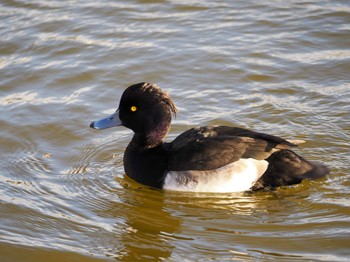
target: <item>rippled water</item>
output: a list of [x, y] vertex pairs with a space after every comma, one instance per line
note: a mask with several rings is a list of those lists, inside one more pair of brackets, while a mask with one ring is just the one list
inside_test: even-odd
[[[3, 0], [0, 4], [0, 145], [0, 198], [0, 261], [89, 261], [106, 260], [129, 261], [227, 261], [287, 260], [292, 261], [348, 261], [350, 254], [349, 147], [350, 133], [350, 5], [347, 1], [145, 1], [45, 1]], [[195, 125], [220, 124], [240, 126], [292, 139], [303, 139], [309, 141], [297, 151], [308, 159], [325, 162], [333, 170], [327, 178], [269, 192], [229, 194], [204, 194], [165, 192], [146, 188], [125, 177], [122, 164], [123, 151], [131, 138], [131, 132], [122, 128], [97, 132], [88, 127], [90, 122], [114, 111], [124, 87], [141, 81], [155, 82], [170, 93], [179, 109], [168, 139]]]

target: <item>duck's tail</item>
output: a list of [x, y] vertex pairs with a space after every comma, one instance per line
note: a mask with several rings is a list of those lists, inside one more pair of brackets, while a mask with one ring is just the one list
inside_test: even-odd
[[274, 153], [268, 158], [266, 159], [269, 164], [267, 169], [257, 182], [255, 183], [251, 189], [254, 191], [259, 190], [265, 188], [272, 188], [281, 186], [286, 185], [298, 184], [304, 179], [317, 179], [329, 174], [329, 169], [325, 165], [308, 161], [303, 158], [292, 151], [287, 149], [281, 150]]

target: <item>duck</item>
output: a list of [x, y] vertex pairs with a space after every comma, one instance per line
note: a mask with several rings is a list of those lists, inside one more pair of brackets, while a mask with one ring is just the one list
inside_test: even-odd
[[149, 187], [167, 190], [199, 192], [237, 192], [267, 190], [274, 190], [279, 187], [299, 184], [305, 179], [314, 180], [329, 175], [329, 169], [324, 164], [311, 162], [291, 150], [305, 141], [299, 140], [286, 140], [280, 137], [239, 127], [214, 125], [194, 127], [180, 134], [171, 142], [163, 141], [170, 129], [172, 117], [176, 117], [177, 109], [169, 94], [161, 89], [157, 84], [142, 82], [127, 87], [122, 94], [118, 108], [111, 116], [90, 123], [90, 127], [97, 130], [119, 126], [123, 126], [132, 130], [134, 134], [124, 153], [123, 160], [125, 174], [135, 181]]

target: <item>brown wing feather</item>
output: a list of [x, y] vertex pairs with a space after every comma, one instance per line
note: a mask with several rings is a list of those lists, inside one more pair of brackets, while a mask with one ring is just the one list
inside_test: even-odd
[[205, 127], [193, 128], [179, 135], [171, 144], [172, 152], [172, 156], [169, 160], [169, 171], [197, 170], [210, 170], [215, 169], [236, 161], [242, 158], [253, 158], [259, 160], [267, 159], [272, 153], [281, 149], [285, 149], [295, 145], [281, 138], [265, 134], [255, 132], [244, 129], [232, 127], [214, 126], [207, 126]]

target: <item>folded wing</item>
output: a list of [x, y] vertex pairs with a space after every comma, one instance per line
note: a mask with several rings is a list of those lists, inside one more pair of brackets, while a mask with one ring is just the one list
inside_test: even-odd
[[297, 145], [279, 137], [235, 127], [219, 126], [204, 126], [190, 129], [177, 137], [171, 144], [172, 156], [169, 160], [169, 171], [199, 170], [213, 170], [234, 162], [242, 158], [246, 159], [251, 158], [258, 160], [262, 160], [268, 158], [272, 153], [282, 149], [288, 149]]

